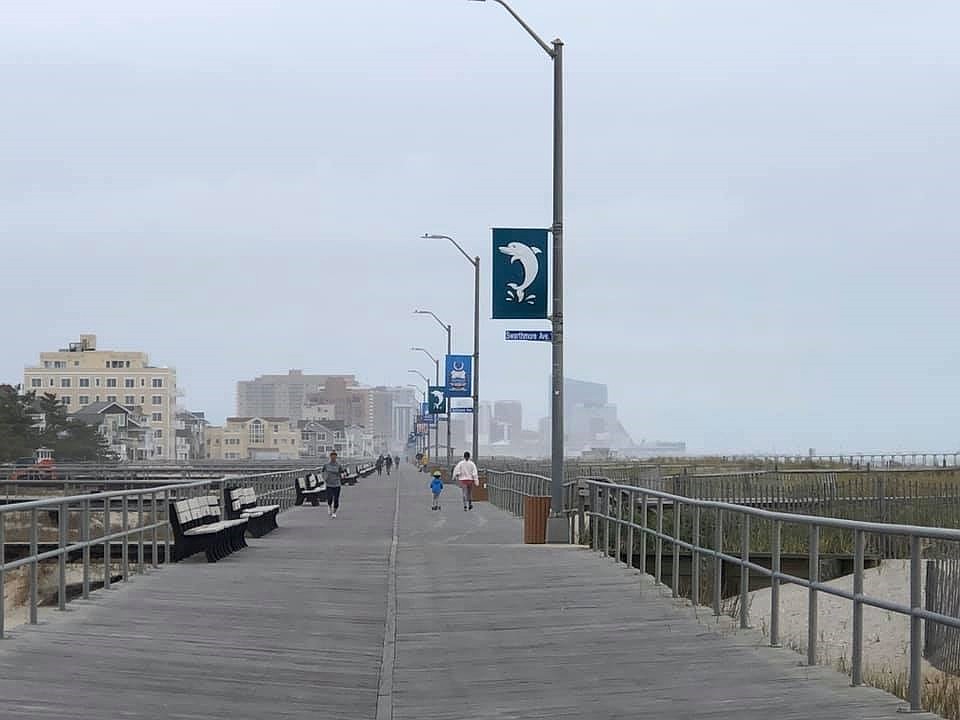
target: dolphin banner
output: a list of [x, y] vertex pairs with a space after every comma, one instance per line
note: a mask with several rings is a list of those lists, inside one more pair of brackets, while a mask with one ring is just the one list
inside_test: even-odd
[[493, 288], [493, 319], [546, 319], [548, 284], [547, 229], [525, 229], [493, 228], [493, 255], [492, 266]]
[[447, 355], [445, 363], [446, 398], [467, 398], [472, 396], [472, 355]]
[[441, 386], [429, 386], [429, 414], [435, 416], [447, 414], [446, 388]]

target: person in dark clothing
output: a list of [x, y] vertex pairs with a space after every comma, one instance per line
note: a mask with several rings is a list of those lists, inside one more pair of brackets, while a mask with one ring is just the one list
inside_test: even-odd
[[384, 463], [384, 458], [382, 454], [376, 459], [375, 466], [378, 476], [382, 474]]
[[390, 475], [393, 464], [393, 460], [392, 456], [388, 455], [385, 460], [386, 471], [388, 476]]
[[335, 518], [340, 504], [340, 497], [342, 477], [347, 473], [346, 468], [339, 463], [337, 459], [337, 453], [333, 450], [330, 454], [330, 460], [321, 469], [321, 474], [326, 485], [326, 494], [328, 505], [328, 513], [330, 517]]

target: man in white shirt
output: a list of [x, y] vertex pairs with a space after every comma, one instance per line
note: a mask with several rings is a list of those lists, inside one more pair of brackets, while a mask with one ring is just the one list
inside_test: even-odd
[[470, 452], [464, 452], [463, 459], [455, 467], [453, 473], [453, 480], [461, 487], [463, 498], [463, 506], [465, 511], [472, 510], [472, 489], [478, 482], [478, 470], [476, 465], [470, 458]]

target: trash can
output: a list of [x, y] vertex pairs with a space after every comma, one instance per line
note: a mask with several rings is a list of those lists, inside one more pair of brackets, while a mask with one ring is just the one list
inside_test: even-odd
[[487, 484], [487, 478], [485, 472], [480, 472], [478, 478], [478, 484], [473, 488], [472, 495], [473, 502], [488, 502], [489, 498]]
[[551, 496], [528, 496], [524, 498], [523, 513], [523, 532], [525, 544], [546, 544], [546, 528], [550, 512]]

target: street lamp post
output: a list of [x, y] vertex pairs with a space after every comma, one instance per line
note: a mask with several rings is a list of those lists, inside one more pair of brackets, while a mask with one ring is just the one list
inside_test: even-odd
[[[416, 405], [414, 415], [414, 432], [416, 440], [416, 452], [422, 452], [422, 442], [418, 433], [417, 432], [417, 418], [419, 418], [419, 405]], [[405, 386], [414, 389], [414, 402], [417, 403], [421, 402], [418, 396], [422, 394], [418, 386], [413, 384], [408, 384]]]
[[[435, 364], [435, 385], [439, 387], [439, 359], [436, 357], [426, 349], [421, 347], [411, 347], [411, 351], [420, 351], [427, 355]], [[437, 416], [436, 423], [434, 426], [434, 447], [436, 457], [439, 457], [439, 416]], [[428, 387], [427, 401], [430, 402], [431, 398], [429, 394], [429, 385]]]
[[[429, 402], [429, 391], [430, 381], [428, 377], [418, 370], [415, 369], [411, 369], [407, 372], [415, 374], [422, 378], [424, 380], [425, 384], [424, 396], [425, 402]], [[429, 428], [427, 434], [427, 449], [429, 452]]]
[[555, 38], [549, 45], [503, 0], [493, 0], [506, 9], [510, 14], [550, 57], [553, 62], [554, 75], [553, 132], [553, 220], [551, 231], [553, 239], [552, 347], [551, 461], [551, 505], [554, 517], [560, 517], [563, 511], [564, 457], [564, 388], [563, 365], [563, 99], [562, 64], [563, 42]]
[[[452, 355], [452, 326], [449, 324], [444, 324], [436, 314], [428, 310], [414, 310], [414, 314], [427, 315], [431, 315], [446, 332], [447, 338], [447, 356]], [[447, 466], [449, 467], [452, 463], [451, 432], [451, 423], [452, 415], [449, 396], [447, 398], [447, 436], [446, 440], [447, 450]]]
[[479, 331], [480, 295], [480, 256], [471, 257], [455, 239], [449, 236], [440, 234], [424, 234], [422, 238], [433, 239], [444, 239], [450, 241], [473, 266], [475, 277], [474, 300], [474, 341], [473, 364], [473, 392], [472, 396], [473, 406], [472, 459], [478, 463], [479, 429]]

